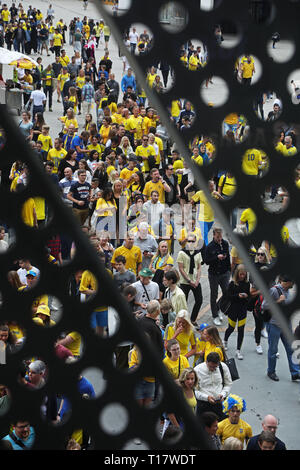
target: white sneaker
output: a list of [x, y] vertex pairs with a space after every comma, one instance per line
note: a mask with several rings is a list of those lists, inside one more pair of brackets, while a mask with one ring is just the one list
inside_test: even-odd
[[275, 199], [272, 199], [270, 198], [266, 200], [265, 199], [264, 203], [269, 204], [270, 203], [274, 203], [275, 201]]
[[226, 341], [223, 342], [224, 346], [224, 350], [227, 351], [228, 349], [228, 342]]
[[279, 352], [277, 352], [276, 355], [277, 358], [281, 357], [280, 356]]
[[217, 317], [213, 319], [213, 323], [217, 326], [221, 326], [221, 322], [219, 318]]
[[236, 355], [237, 359], [242, 360], [243, 360], [243, 356], [238, 349], [236, 352]]
[[263, 338], [268, 338], [268, 334], [265, 328], [261, 331], [261, 336], [265, 337]]
[[222, 313], [221, 310], [218, 314], [218, 316], [221, 322], [222, 320], [223, 322], [223, 318], [224, 318]]
[[256, 348], [256, 352], [259, 354], [263, 354], [263, 351], [261, 345], [257, 345]]

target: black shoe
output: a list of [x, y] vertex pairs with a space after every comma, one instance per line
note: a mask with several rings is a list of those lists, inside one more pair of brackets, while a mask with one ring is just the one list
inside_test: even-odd
[[300, 373], [293, 375], [291, 378], [292, 381], [295, 381], [300, 380]]
[[275, 372], [273, 373], [269, 373], [267, 374], [269, 378], [275, 381], [279, 381], [279, 379]]

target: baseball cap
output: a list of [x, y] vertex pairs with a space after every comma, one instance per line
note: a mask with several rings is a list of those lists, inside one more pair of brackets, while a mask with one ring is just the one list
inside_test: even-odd
[[45, 363], [44, 362], [40, 360], [35, 360], [37, 361], [33, 361], [29, 366], [29, 370], [32, 372], [39, 374], [45, 371], [46, 367]]
[[209, 326], [207, 323], [202, 323], [199, 327], [199, 331], [202, 331]]
[[144, 268], [140, 270], [139, 275], [145, 277], [152, 277], [153, 275], [152, 271], [148, 268]]
[[28, 272], [27, 270], [26, 277], [30, 275], [34, 277], [38, 276], [37, 275], [37, 273], [35, 271], [31, 270], [29, 270]]
[[42, 305], [39, 305], [37, 309], [36, 314], [41, 313], [46, 315], [50, 317], [50, 310], [48, 306], [44, 304], [40, 304]]

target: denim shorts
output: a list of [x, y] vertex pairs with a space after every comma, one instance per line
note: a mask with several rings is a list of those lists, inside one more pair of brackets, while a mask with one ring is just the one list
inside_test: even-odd
[[108, 326], [108, 310], [104, 310], [106, 311], [97, 311], [92, 313], [91, 318], [91, 324], [92, 328], [96, 328], [97, 326], [104, 327]]
[[137, 384], [135, 391], [135, 395], [136, 399], [154, 398], [155, 390], [155, 382], [148, 382], [144, 380], [143, 380]]

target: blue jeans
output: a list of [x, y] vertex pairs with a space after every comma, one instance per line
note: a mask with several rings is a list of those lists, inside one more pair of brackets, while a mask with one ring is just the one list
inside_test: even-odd
[[200, 230], [201, 230], [202, 237], [207, 247], [208, 243], [208, 234], [213, 225], [214, 222], [212, 222], [198, 221]]
[[136, 399], [139, 399], [154, 398], [155, 388], [155, 382], [149, 382], [143, 379], [137, 384], [135, 391], [135, 395]]
[[292, 358], [293, 350], [286, 339], [282, 332], [280, 328], [274, 324], [270, 323], [266, 323], [266, 327], [268, 334], [268, 346], [269, 344], [268, 353], [268, 373], [275, 373], [277, 359], [276, 354], [278, 351], [278, 345], [280, 338], [282, 342], [286, 351], [288, 362], [290, 372], [292, 376], [297, 375], [300, 369], [298, 365], [293, 363]]

